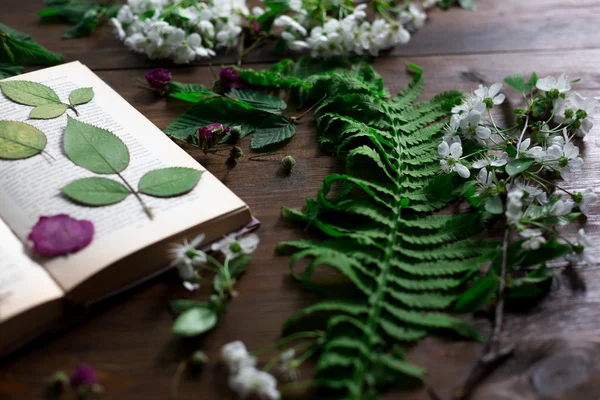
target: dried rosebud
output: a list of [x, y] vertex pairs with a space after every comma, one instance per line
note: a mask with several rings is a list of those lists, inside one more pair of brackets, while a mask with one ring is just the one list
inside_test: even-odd
[[222, 68], [219, 74], [219, 79], [222, 90], [226, 91], [232, 88], [239, 89], [244, 87], [239, 74], [233, 67], [226, 67]]
[[202, 143], [206, 141], [211, 141], [213, 137], [213, 131], [208, 127], [200, 127], [198, 130], [198, 138], [201, 144]]
[[225, 134], [229, 133], [230, 129], [230, 128], [220, 123], [213, 123], [209, 125], [208, 126], [208, 127], [213, 133], [218, 135], [221, 134]]
[[98, 384], [97, 378], [97, 374], [93, 367], [87, 364], [80, 364], [71, 374], [69, 382], [71, 387], [75, 389], [86, 387], [90, 388]]
[[34, 243], [33, 251], [45, 257], [50, 257], [72, 253], [79, 251], [87, 246], [91, 242], [94, 235], [94, 226], [92, 222], [87, 220], [76, 220], [65, 214], [61, 214], [50, 217], [41, 217], [27, 238]]
[[168, 70], [160, 68], [156, 68], [146, 73], [145, 77], [148, 83], [151, 87], [160, 91], [165, 91], [168, 87], [169, 84], [172, 80], [172, 74]]
[[296, 160], [292, 156], [288, 155], [289, 156], [285, 156], [281, 161], [283, 167], [285, 171], [290, 172], [292, 171], [296, 164]]

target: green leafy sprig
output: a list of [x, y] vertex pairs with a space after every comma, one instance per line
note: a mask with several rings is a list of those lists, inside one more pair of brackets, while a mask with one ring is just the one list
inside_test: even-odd
[[63, 62], [64, 58], [62, 55], [50, 51], [35, 42], [31, 36], [0, 23], [0, 79], [20, 74], [23, 70], [23, 66], [27, 64], [42, 65], [54, 65]]
[[106, 5], [99, 2], [83, 0], [43, 0], [47, 7], [36, 14], [43, 20], [49, 22], [63, 22], [72, 26], [63, 35], [63, 39], [72, 39], [90, 35], [104, 18], [114, 18], [123, 4]]
[[14, 80], [0, 83], [0, 87], [4, 95], [14, 102], [20, 104], [34, 107], [30, 113], [29, 118], [34, 119], [52, 119], [61, 116], [67, 109], [71, 109], [78, 116], [79, 114], [75, 106], [86, 104], [92, 100], [94, 96], [93, 88], [82, 88], [76, 89], [69, 94], [69, 104], [62, 103], [59, 97], [53, 89], [45, 85], [35, 82]]

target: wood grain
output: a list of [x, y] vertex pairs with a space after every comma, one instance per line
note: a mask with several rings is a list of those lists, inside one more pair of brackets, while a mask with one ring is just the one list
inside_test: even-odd
[[[240, 295], [216, 329], [201, 341], [178, 341], [169, 333], [173, 319], [167, 308], [168, 301], [180, 297], [205, 299], [211, 291], [207, 287], [192, 295], [183, 289], [175, 274], [169, 273], [99, 306], [75, 326], [35, 342], [0, 362], [0, 400], [44, 399], [46, 381], [57, 369], [71, 370], [78, 362], [89, 362], [99, 370], [101, 383], [106, 387], [105, 399], [169, 399], [170, 381], [181, 359], [201, 346], [214, 361], [222, 344], [238, 339], [244, 340], [251, 349], [268, 345], [278, 337], [281, 325], [292, 312], [316, 300], [316, 296], [303, 291], [287, 273], [288, 258], [273, 254], [276, 242], [307, 237], [304, 232], [280, 217], [280, 206], [302, 207], [305, 198], [314, 195], [323, 177], [344, 167], [317, 146], [312, 119], [303, 119], [293, 139], [283, 151], [296, 157], [298, 163], [291, 176], [282, 175], [278, 156], [271, 161], [254, 162], [244, 159], [224, 182], [247, 202], [263, 224], [259, 232], [262, 240], [252, 264], [237, 286]], [[431, 22], [406, 46], [374, 61], [374, 66], [384, 77], [393, 94], [409, 81], [404, 65], [409, 61], [424, 67], [427, 84], [424, 99], [447, 89], [470, 90], [482, 82], [501, 81], [506, 74], [538, 72], [542, 76], [564, 72], [583, 79], [576, 89], [585, 95], [600, 95], [600, 35], [596, 34], [600, 2], [593, 0], [480, 0], [477, 14], [456, 10], [432, 13]], [[556, 336], [545, 340], [524, 340], [514, 360], [495, 373], [475, 397], [479, 400], [597, 399], [600, 389], [597, 378], [597, 334], [600, 330], [600, 269], [596, 266], [577, 267], [572, 274], [559, 273], [547, 299], [526, 309], [514, 310], [508, 315], [504, 340], [516, 341], [551, 333]], [[137, 86], [135, 82], [152, 63], [131, 54], [113, 39], [107, 26], [90, 38], [66, 42], [59, 39], [64, 27], [39, 24], [33, 12], [42, 6], [41, 1], [0, 1], [3, 22], [34, 35], [45, 46], [65, 53], [70, 60], [79, 59], [97, 71], [111, 86], [162, 129], [187, 107], [181, 102], [157, 98], [153, 93]], [[481, 349], [479, 344], [431, 337], [409, 350], [409, 360], [429, 368], [429, 383], [446, 396]], [[223, 400], [233, 398], [226, 385], [226, 375], [220, 366], [211, 364], [198, 374], [184, 374], [179, 399]], [[585, 139], [586, 166], [568, 186], [573, 188], [598, 187], [600, 125]], [[546, 397], [545, 373], [561, 363], [582, 365], [579, 376], [553, 392], [554, 397]], [[208, 84], [213, 80], [207, 66], [174, 68], [175, 80]], [[585, 229], [600, 243], [600, 204], [594, 204]], [[221, 159], [192, 153], [220, 179], [226, 175]], [[387, 399], [426, 400], [428, 395], [421, 389], [386, 394]], [[257, 69], [274, 60], [272, 54], [260, 53], [255, 60]], [[472, 321], [485, 331], [490, 326], [485, 318], [477, 317]], [[506, 89], [510, 104], [518, 103], [519, 97]], [[585, 291], [574, 278], [576, 274], [585, 279]], [[571, 350], [574, 343], [584, 343], [583, 349]], [[249, 154], [248, 139], [243, 140], [243, 150]], [[303, 376], [309, 376], [310, 364]]]

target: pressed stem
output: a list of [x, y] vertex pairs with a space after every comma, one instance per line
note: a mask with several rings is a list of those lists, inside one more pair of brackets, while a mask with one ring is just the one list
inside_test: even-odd
[[268, 153], [264, 153], [254, 156], [249, 157], [248, 159], [254, 161], [260, 161], [259, 159], [263, 157], [265, 157], [277, 155], [282, 155], [287, 153], [275, 152], [270, 152]]
[[116, 173], [119, 177], [125, 184], [138, 200], [142, 206], [144, 210], [150, 219], [152, 220], [154, 219], [154, 215], [152, 211], [144, 201], [140, 195], [128, 182], [118, 171], [117, 173]]
[[297, 117], [292, 117], [293, 119], [293, 121], [298, 121], [302, 118], [313, 109], [323, 101], [327, 96], [327, 94], [324, 94], [322, 98], [306, 110], [304, 113]]
[[79, 117], [79, 114], [75, 107], [71, 105], [67, 105], [68, 107], [68, 109], [72, 110], [76, 115], [77, 116]]

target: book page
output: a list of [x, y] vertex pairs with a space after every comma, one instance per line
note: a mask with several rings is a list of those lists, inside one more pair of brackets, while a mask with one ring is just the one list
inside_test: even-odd
[[244, 203], [209, 172], [204, 172], [199, 183], [191, 193], [178, 197], [163, 199], [141, 195], [156, 215], [153, 221], [148, 218], [135, 196], [131, 195], [120, 203], [102, 207], [87, 207], [71, 202], [59, 193], [62, 187], [80, 178], [98, 176], [119, 180], [117, 175], [98, 175], [76, 165], [67, 158], [62, 148], [62, 139], [67, 122], [67, 113], [73, 118], [111, 131], [127, 145], [130, 153], [130, 164], [121, 174], [135, 189], [142, 175], [154, 169], [180, 166], [203, 170], [205, 169], [86, 67], [76, 62], [11, 78], [40, 82], [55, 90], [63, 102], [68, 103], [68, 95], [74, 88], [93, 87], [95, 98], [88, 104], [77, 106], [79, 117], [69, 110], [61, 117], [50, 120], [29, 120], [28, 116], [32, 108], [13, 103], [2, 94], [0, 98], [0, 119], [22, 121], [37, 127], [48, 136], [47, 153], [18, 161], [0, 160], [0, 215], [21, 240], [25, 241], [32, 227], [42, 215], [68, 214], [75, 218], [92, 220], [97, 230], [92, 244], [77, 254], [40, 261], [65, 290], [70, 289], [108, 265], [162, 239], [228, 212], [245, 207]]
[[63, 292], [44, 268], [32, 260], [27, 253], [27, 249], [23, 244], [10, 230], [0, 219], [0, 323], [9, 319], [18, 314], [44, 303], [63, 297]]

